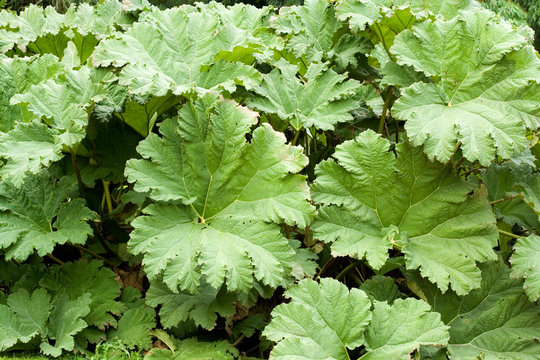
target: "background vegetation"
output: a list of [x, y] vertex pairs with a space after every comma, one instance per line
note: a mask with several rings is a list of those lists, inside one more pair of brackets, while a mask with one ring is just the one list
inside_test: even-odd
[[[512, 20], [517, 24], [527, 24], [538, 34], [540, 31], [540, 1], [536, 0], [485, 0], [481, 1], [484, 6], [498, 13], [505, 18]], [[54, 6], [59, 12], [63, 12], [73, 4], [85, 3], [95, 4], [100, 0], [0, 0], [0, 8], [5, 8], [19, 11], [30, 4], [35, 4], [43, 6]], [[237, 3], [242, 3], [254, 5], [260, 7], [270, 5], [277, 7], [296, 5], [302, 5], [304, 0], [216, 0], [226, 5], [231, 5]], [[152, 3], [162, 8], [166, 8], [186, 4], [192, 4], [199, 0], [148, 0]], [[536, 49], [540, 49], [540, 37], [535, 38], [535, 45]], [[203, 0], [200, 2], [208, 2], [208, 0]]]
[[[310, 1], [304, 8], [253, 9], [245, 17], [249, 23], [259, 11], [265, 25], [246, 24], [250, 30], [230, 29], [239, 15], [219, 4], [201, 5], [208, 11], [203, 18], [176, 10], [183, 22], [144, 18], [131, 28], [143, 6], [113, 2], [114, 20], [84, 22], [93, 9], [84, 5], [64, 17], [47, 36], [32, 37], [42, 9], [33, 7], [22, 26], [14, 20], [4, 27], [2, 100], [9, 112], [0, 137], [0, 233], [4, 234], [20, 212], [45, 229], [71, 239], [69, 244], [59, 236], [54, 251], [30, 243], [37, 237], [20, 225], [20, 243], [30, 244], [30, 250], [2, 243], [7, 261], [0, 261], [0, 319], [16, 328], [29, 308], [42, 324], [36, 331], [34, 323], [5, 340], [0, 326], [0, 349], [27, 350], [39, 347], [46, 354], [81, 351], [91, 359], [138, 360], [153, 346], [147, 360], [172, 359], [174, 350], [200, 351], [199, 339], [207, 342], [207, 351], [223, 354], [225, 360], [239, 355], [266, 358], [275, 341], [274, 354], [309, 354], [301, 347], [287, 346], [290, 316], [315, 336], [322, 334], [321, 350], [337, 342], [316, 329], [326, 323], [316, 316], [340, 309], [344, 316], [337, 320], [359, 326], [358, 314], [368, 314], [360, 332], [340, 352], [357, 359], [363, 351], [375, 352], [384, 329], [408, 322], [407, 334], [397, 334], [403, 347], [379, 351], [380, 359], [404, 358], [417, 349], [422, 359], [432, 358], [430, 350], [445, 358], [469, 340], [455, 336], [494, 319], [463, 313], [456, 322], [445, 310], [453, 309], [454, 296], [465, 296], [458, 309], [468, 309], [480, 292], [503, 280], [511, 292], [490, 295], [501, 299], [487, 302], [480, 314], [519, 314], [532, 337], [516, 351], [533, 357], [540, 352], [537, 335], [540, 322], [533, 304], [540, 297], [540, 288], [527, 287], [538, 271], [527, 265], [527, 256], [534, 260], [533, 244], [540, 250], [540, 202], [531, 200], [530, 184], [539, 195], [539, 55], [532, 48], [528, 31], [510, 31], [507, 23], [474, 3], [474, 12], [461, 12], [459, 20], [464, 26], [488, 14], [481, 25], [472, 30], [494, 29], [487, 37], [477, 36], [486, 43], [463, 46], [469, 55], [493, 48], [494, 39], [505, 39], [509, 52], [480, 63], [472, 77], [477, 83], [462, 83], [468, 78], [460, 40], [477, 37], [450, 33], [458, 53], [441, 56], [451, 65], [433, 74], [415, 59], [408, 59], [408, 48], [421, 49], [431, 59], [434, 53], [449, 54], [421, 41], [414, 12], [396, 12], [395, 19], [382, 14], [375, 26], [362, 30], [361, 43], [352, 28], [364, 26], [352, 18], [347, 26], [336, 19], [334, 5], [338, 8], [345, 2]], [[194, 170], [201, 164], [214, 168], [213, 155], [201, 159], [200, 136], [190, 136], [192, 128], [206, 129], [205, 119], [219, 125], [206, 134], [209, 149], [222, 143], [220, 129], [243, 128], [242, 139], [232, 138], [232, 149], [243, 147], [239, 156], [224, 151], [225, 175], [237, 173], [229, 169], [250, 169], [251, 163], [268, 160], [274, 153], [288, 168], [272, 173], [289, 187], [301, 190], [307, 177], [313, 201], [319, 205], [318, 222], [309, 222], [314, 215], [306, 191], [288, 193], [283, 203], [297, 211], [275, 220], [272, 212], [256, 212], [235, 202], [227, 203], [227, 190], [243, 190], [248, 186], [211, 175], [201, 203], [171, 204], [177, 190], [169, 188], [160, 166], [181, 157], [166, 141], [181, 136], [182, 167], [185, 158]], [[151, 249], [167, 249], [178, 242], [166, 226], [180, 220], [202, 233], [243, 230], [249, 236], [255, 225], [297, 254], [293, 259], [272, 256], [286, 252], [269, 249], [268, 260], [254, 256], [253, 266], [264, 270], [264, 283], [230, 273], [226, 288], [217, 277], [229, 269], [251, 268], [233, 257], [202, 276], [198, 264], [184, 281], [180, 293], [171, 293], [177, 275], [152, 266], [166, 258]], [[411, 125], [407, 137], [419, 139], [418, 126], [421, 116], [432, 120], [434, 112], [417, 115], [415, 89], [456, 90], [442, 105], [445, 116], [461, 126], [470, 118], [452, 118], [454, 108], [474, 115], [484, 99], [470, 98], [478, 86], [494, 78], [491, 101], [504, 104], [489, 114], [487, 121], [498, 121], [503, 129], [498, 133], [516, 141], [523, 150], [501, 143], [496, 156], [480, 125], [465, 139], [458, 132], [446, 135], [444, 152], [426, 145], [424, 152], [448, 165], [428, 161], [405, 137], [404, 121]], [[414, 270], [411, 244], [424, 222], [442, 238], [476, 237], [467, 243], [474, 251], [437, 246], [435, 257], [452, 260], [446, 266], [466, 275], [460, 279], [447, 275], [436, 264], [426, 270], [427, 276], [440, 287], [424, 280]], [[352, 181], [360, 192], [351, 197], [364, 200], [373, 195], [364, 183], [371, 171], [379, 176], [374, 216], [358, 217], [357, 208], [333, 194], [336, 174]], [[529, 24], [538, 30], [538, 6], [532, 2], [484, 1], [484, 5], [511, 19], [516, 25]], [[378, 249], [346, 249], [349, 235], [333, 236], [331, 225], [353, 224], [374, 233], [364, 236], [386, 242], [382, 254]], [[60, 158], [37, 159], [37, 175], [19, 176], [29, 166], [22, 163], [39, 144]], [[302, 292], [320, 293], [355, 306], [336, 306], [335, 301], [302, 304]], [[427, 351], [406, 337], [432, 323], [434, 332], [421, 345], [434, 345]], [[34, 4], [54, 6], [60, 13], [85, 0], [39, 0]], [[499, 240], [497, 253], [506, 262], [477, 269], [473, 262], [496, 259], [490, 250]], [[189, 66], [189, 82], [196, 78], [197, 89], [184, 90], [176, 85], [187, 81], [175, 66]], [[522, 134], [516, 134], [516, 111], [532, 115]], [[514, 349], [513, 339], [507, 334], [488, 344], [497, 348]], [[19, 11], [31, 1], [0, 0], [0, 7]], [[419, 211], [409, 211], [423, 190], [431, 197]], [[211, 95], [194, 95], [195, 91], [218, 89], [236, 104]], [[201, 251], [201, 267], [211, 263], [213, 243]], [[190, 32], [189, 41], [202, 44], [201, 49], [182, 48], [184, 32]], [[254, 113], [235, 103], [261, 112], [261, 125], [252, 131]], [[250, 33], [239, 46], [230, 46], [231, 35]], [[293, 5], [295, 2], [250, 1], [251, 5]], [[153, 1], [161, 7], [190, 3], [179, 1]], [[509, 64], [530, 62], [517, 75]], [[296, 106], [272, 102], [276, 98], [295, 99]], [[512, 276], [526, 278], [527, 300], [521, 279], [510, 278], [508, 264], [512, 263]], [[127, 251], [127, 239], [147, 248]], [[257, 223], [263, 213], [275, 227]], [[404, 198], [388, 213], [381, 207]], [[393, 36], [413, 26], [413, 36]], [[422, 98], [422, 105], [439, 104], [438, 99]], [[218, 358], [193, 356], [192, 352], [173, 359]], [[258, 188], [265, 189], [270, 177], [262, 176]], [[219, 18], [218, 30], [203, 27]], [[285, 270], [270, 268], [272, 263], [287, 264]], [[354, 154], [359, 163], [351, 165], [347, 153]], [[489, 324], [501, 332], [509, 330], [498, 323]], [[145, 46], [134, 46], [125, 39], [136, 39]], [[422, 185], [439, 184], [431, 193]], [[125, 346], [104, 342], [123, 339]], [[144, 255], [146, 278], [139, 263]], [[456, 227], [453, 219], [468, 217]], [[35, 200], [44, 200], [36, 206], [25, 206]], [[209, 308], [206, 312], [197, 308], [201, 303]]]

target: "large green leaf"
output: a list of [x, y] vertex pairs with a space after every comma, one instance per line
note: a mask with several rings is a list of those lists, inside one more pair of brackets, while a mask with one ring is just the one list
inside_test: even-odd
[[93, 261], [89, 262], [81, 261], [66, 264], [60, 266], [55, 266], [48, 269], [47, 273], [40, 282], [40, 286], [48, 290], [53, 294], [67, 294], [71, 300], [76, 299], [85, 294], [91, 294], [91, 300], [89, 304], [90, 312], [83, 318], [88, 325], [93, 325], [103, 330], [108, 326], [116, 326], [116, 320], [112, 314], [119, 315], [122, 309], [122, 304], [115, 300], [120, 294], [120, 283], [114, 279], [116, 275], [112, 270], [104, 267], [100, 261]]
[[285, 295], [291, 299], [290, 303], [278, 305], [272, 312], [272, 320], [262, 334], [277, 343], [270, 355], [270, 359], [328, 359], [345, 360], [350, 359], [347, 349], [353, 350], [364, 344], [367, 353], [362, 357], [368, 359], [408, 359], [410, 354], [422, 344], [446, 345], [448, 341], [448, 333], [438, 314], [429, 311], [429, 305], [416, 299], [396, 300], [392, 306], [384, 302], [376, 302], [372, 311], [371, 302], [363, 291], [356, 289], [349, 290], [346, 286], [333, 279], [323, 278], [319, 284], [310, 279], [303, 280], [296, 286], [290, 288]]
[[420, 345], [447, 345], [449, 337], [448, 332], [448, 327], [442, 323], [440, 315], [430, 311], [429, 305], [424, 302], [411, 298], [402, 300], [397, 298], [391, 306], [385, 302], [375, 302], [371, 321], [366, 330], [365, 337], [365, 345], [368, 352], [363, 358], [368, 360], [403, 359], [410, 359], [410, 354], [415, 350], [419, 349]]
[[215, 360], [232, 360], [237, 358], [238, 354], [238, 350], [232, 346], [229, 342], [225, 341], [209, 342], [201, 342], [194, 338], [190, 338], [175, 342], [176, 350], [172, 352], [168, 350], [155, 348], [144, 358], [148, 360], [206, 360], [210, 359]]
[[323, 205], [316, 220], [312, 225], [316, 237], [326, 242], [332, 242], [332, 253], [336, 256], [352, 256], [360, 259], [365, 257], [373, 268], [378, 269], [383, 265], [388, 257], [388, 249], [397, 246], [405, 255], [407, 268], [420, 268], [421, 272], [445, 292], [450, 284], [458, 294], [465, 294], [480, 285], [480, 272], [474, 263], [496, 258], [492, 248], [497, 245], [498, 235], [494, 217], [485, 190], [462, 180], [453, 174], [450, 166], [429, 161], [420, 149], [403, 142], [396, 146], [397, 159], [389, 149], [390, 143], [370, 130], [360, 134], [356, 139], [337, 146], [334, 157], [338, 161], [328, 160], [320, 163], [316, 169], [317, 177], [312, 188], [313, 199]]
[[509, 278], [510, 270], [503, 262], [482, 263], [482, 284], [480, 288], [463, 297], [459, 297], [452, 290], [445, 294], [441, 294], [439, 289], [418, 276], [411, 276], [409, 280], [410, 286], [422, 297], [431, 304], [433, 310], [441, 313], [442, 319], [450, 328], [450, 342], [448, 347], [451, 358], [462, 359], [504, 359], [527, 360], [537, 359], [540, 352], [539, 336], [540, 332], [540, 309], [537, 305], [530, 302], [524, 292], [521, 280]]
[[19, 321], [22, 326], [33, 327], [37, 329], [39, 334], [43, 337], [47, 333], [45, 324], [48, 318], [52, 306], [50, 303], [51, 298], [44, 289], [36, 289], [31, 295], [22, 289], [17, 292], [10, 294], [7, 300], [7, 304], [16, 315]]
[[5, 159], [5, 163], [0, 169], [0, 176], [6, 181], [11, 181], [14, 185], [19, 186], [23, 184], [28, 173], [36, 174], [42, 171], [42, 166], [48, 166], [62, 158], [62, 144], [56, 141], [62, 135], [60, 131], [50, 128], [39, 120], [35, 120], [29, 123], [19, 123], [8, 133], [0, 134], [0, 156]]
[[[86, 3], [82, 3], [78, 7], [73, 6], [69, 8], [65, 15], [64, 24], [73, 30], [76, 30], [79, 35], [84, 36], [92, 35], [98, 39], [106, 38], [120, 27], [129, 27], [133, 21], [133, 17], [129, 14], [131, 10], [128, 6], [127, 2], [123, 4], [116, 0], [107, 0], [99, 2], [96, 6], [92, 6]], [[78, 38], [74, 34], [73, 38]]]
[[66, 13], [64, 19], [64, 25], [70, 29], [66, 34], [69, 36], [70, 40], [63, 54], [63, 60], [72, 62], [77, 66], [85, 63], [93, 52], [100, 40], [108, 37], [118, 29], [124, 29], [130, 26], [136, 18], [129, 13], [135, 9], [129, 9], [131, 2], [120, 2], [116, 0], [108, 0], [99, 2], [96, 6], [91, 6], [86, 3], [79, 4], [79, 6], [71, 6]]
[[67, 42], [67, 38], [63, 32], [62, 26], [64, 20], [64, 16], [58, 13], [51, 7], [43, 8], [32, 4], [18, 15], [16, 13], [4, 10], [0, 11], [0, 52], [6, 52], [17, 46], [21, 51], [26, 52], [27, 48], [33, 52], [42, 54], [47, 53], [52, 53], [60, 58]]
[[302, 175], [293, 175], [306, 165], [307, 161], [300, 148], [286, 145], [284, 136], [274, 131], [266, 124], [253, 131], [251, 143], [245, 141], [250, 127], [257, 122], [257, 114], [228, 100], [219, 100], [213, 95], [207, 95], [194, 102], [187, 103], [180, 111], [178, 118], [166, 120], [160, 127], [162, 137], [152, 134], [138, 146], [138, 151], [144, 159], [129, 161], [126, 170], [127, 178], [135, 184], [135, 190], [142, 192], [150, 191], [150, 198], [160, 201], [174, 201], [178, 203], [155, 203], [144, 209], [145, 216], [138, 217], [133, 223], [134, 228], [129, 245], [132, 252], [145, 255], [143, 261], [147, 274], [152, 279], [163, 272], [165, 282], [174, 290], [178, 282], [181, 290], [196, 291], [202, 275], [217, 290], [224, 281], [230, 290], [249, 291], [255, 280], [274, 287], [282, 283], [291, 271], [294, 251], [282, 235], [276, 223], [296, 224], [301, 227], [308, 225], [314, 213], [313, 208], [308, 202], [309, 190]]
[[94, 102], [102, 100], [107, 96], [106, 88], [94, 79], [97, 71], [84, 67], [78, 70], [68, 70], [61, 79], [51, 79], [30, 87], [27, 92], [14, 96], [11, 101], [12, 104], [27, 104], [28, 110], [34, 113], [36, 117], [41, 118], [54, 129], [62, 130], [63, 134], [60, 138], [66, 146], [71, 146], [85, 137], [83, 129], [88, 123], [88, 109]]
[[76, 186], [67, 176], [57, 182], [45, 173], [26, 178], [21, 188], [17, 188], [8, 182], [0, 182], [0, 231], [1, 237], [0, 248], [5, 249], [5, 258], [10, 259], [24, 260], [35, 251], [42, 257], [53, 251], [56, 244], [64, 244], [68, 242], [75, 244], [84, 244], [92, 231], [87, 221], [93, 219], [95, 214], [86, 207], [83, 199], [78, 198]]
[[347, 348], [353, 349], [363, 344], [364, 340], [364, 332], [372, 317], [370, 310], [371, 303], [365, 293], [357, 289], [348, 290], [346, 286], [331, 278], [323, 278], [320, 285], [310, 279], [303, 280], [296, 286], [290, 288], [286, 293], [286, 297], [291, 299], [290, 303], [279, 305], [273, 310], [271, 323], [265, 328], [263, 335], [277, 343], [271, 354], [271, 359], [285, 359], [289, 358], [306, 359], [347, 359]]
[[534, 302], [540, 298], [540, 237], [536, 235], [531, 235], [529, 236], [518, 239], [514, 247], [515, 251], [510, 260], [512, 264], [512, 277], [524, 277], [524, 288], [526, 293], [530, 300]]
[[493, 206], [496, 210], [497, 216], [510, 225], [518, 224], [529, 229], [540, 228], [540, 224], [538, 215], [529, 204], [524, 201], [523, 195], [519, 196], [524, 184], [529, 190], [534, 187], [534, 179], [538, 177], [532, 174], [531, 167], [524, 165], [518, 166], [510, 163], [506, 163], [501, 165], [493, 165], [482, 174], [482, 179], [488, 190], [490, 202], [495, 202]]
[[241, 63], [222, 60], [214, 61], [214, 56], [220, 51], [233, 49], [237, 43], [243, 44], [244, 37], [237, 38], [231, 43], [228, 38], [218, 41], [222, 32], [233, 31], [228, 27], [221, 27], [217, 18], [208, 14], [186, 12], [184, 8], [176, 8], [163, 11], [156, 11], [146, 14], [144, 22], [136, 23], [125, 34], [117, 34], [114, 38], [102, 41], [93, 55], [93, 64], [97, 66], [108, 66], [123, 67], [120, 74], [120, 84], [127, 86], [132, 94], [143, 96], [163, 96], [170, 92], [177, 95], [192, 91], [203, 92], [210, 90], [219, 90], [234, 91], [237, 84], [251, 88], [260, 81], [260, 74], [252, 67]]
[[88, 123], [90, 108], [94, 102], [103, 100], [107, 95], [107, 90], [96, 78], [97, 71], [84, 67], [78, 70], [67, 70], [62, 77], [46, 80], [32, 86], [24, 93], [15, 95], [11, 99], [11, 105], [25, 105], [30, 112], [34, 114], [34, 118], [42, 119], [46, 126], [37, 122], [30, 124], [19, 123], [12, 131], [1, 135], [0, 150], [0, 156], [7, 158], [7, 163], [0, 171], [1, 176], [13, 179], [15, 183], [20, 184], [26, 172], [38, 173], [42, 166], [49, 166], [52, 162], [61, 158], [61, 150], [68, 148], [74, 148], [85, 136], [85, 129]]
[[306, 0], [302, 6], [281, 7], [279, 15], [272, 18], [271, 26], [281, 35], [289, 35], [286, 44], [286, 49], [290, 51], [298, 58], [304, 57], [308, 63], [335, 60], [341, 68], [346, 68], [350, 64], [357, 65], [356, 55], [365, 53], [371, 48], [359, 38], [354, 38], [340, 30], [343, 25], [335, 18], [334, 7], [324, 0]]
[[262, 83], [253, 90], [258, 95], [247, 99], [248, 105], [266, 113], [275, 114], [284, 120], [288, 120], [293, 127], [298, 130], [304, 127], [314, 127], [325, 130], [332, 130], [337, 123], [353, 120], [351, 111], [358, 108], [358, 100], [355, 96], [361, 87], [360, 82], [351, 79], [347, 80], [347, 76], [337, 74], [325, 64], [314, 64], [310, 65], [303, 80], [296, 77], [298, 67], [283, 60], [278, 63], [278, 67], [265, 75]]
[[208, 13], [219, 18], [223, 24], [228, 24], [233, 25], [237, 28], [243, 30], [247, 30], [251, 32], [256, 36], [256, 33], [264, 28], [269, 26], [269, 19], [273, 12], [271, 7], [261, 7], [263, 8], [241, 3], [236, 3], [231, 6], [227, 6], [220, 2], [209, 2], [207, 3], [197, 3], [197, 7], [202, 12]]
[[235, 312], [234, 302], [236, 299], [234, 294], [228, 293], [225, 288], [216, 289], [202, 281], [200, 285], [200, 292], [196, 294], [192, 294], [185, 292], [172, 291], [164, 284], [158, 280], [154, 280], [146, 296], [146, 301], [148, 305], [155, 307], [162, 306], [159, 312], [161, 323], [165, 328], [171, 328], [190, 319], [197, 325], [207, 329], [213, 329], [217, 319], [217, 315], [226, 316], [232, 316]]
[[45, 55], [45, 56], [25, 58], [10, 58], [0, 57], [0, 86], [3, 90], [0, 94], [0, 132], [7, 132], [12, 129], [17, 122], [24, 121], [33, 117], [25, 108], [19, 105], [10, 105], [10, 99], [16, 94], [27, 91], [30, 87], [52, 77], [58, 73], [62, 68], [53, 55]]
[[395, 104], [392, 111], [393, 116], [406, 121], [405, 127], [408, 135], [414, 145], [424, 145], [424, 151], [430, 157], [447, 163], [457, 145], [461, 144], [464, 156], [471, 161], [478, 161], [486, 167], [497, 155], [506, 158], [523, 150], [527, 143], [524, 131], [526, 127], [536, 129], [540, 124], [540, 111], [537, 105], [540, 100], [540, 61], [531, 46], [526, 46], [528, 38], [511, 29], [510, 25], [494, 17], [491, 12], [478, 10], [464, 13], [450, 21], [437, 20], [423, 22], [397, 36], [391, 51], [395, 54], [399, 65], [410, 65], [431, 78], [431, 82], [417, 82], [402, 91], [402, 96]]
[[22, 289], [17, 292], [9, 295], [7, 299], [7, 305], [0, 305], [0, 332], [2, 335], [0, 338], [0, 351], [6, 350], [20, 341], [24, 343], [29, 341], [36, 336], [46, 336], [47, 333], [46, 324], [51, 308], [50, 297], [44, 289], [38, 289], [33, 292], [31, 297], [27, 291]]
[[398, 33], [395, 31], [393, 36], [385, 31], [379, 31], [385, 27], [389, 30], [393, 26], [385, 26], [381, 27], [381, 23], [390, 20], [392, 22], [395, 20], [401, 24], [400, 31], [414, 24], [416, 20], [424, 18], [430, 15], [438, 15], [447, 19], [452, 19], [462, 10], [476, 9], [479, 7], [475, 0], [341, 0], [336, 3], [336, 13], [339, 19], [343, 21], [348, 21], [350, 28], [355, 31], [362, 31], [368, 26], [374, 25], [371, 31], [378, 32], [385, 38], [394, 36]]
[[87, 327], [87, 323], [83, 319], [90, 311], [89, 305], [91, 301], [91, 294], [85, 294], [71, 301], [68, 296], [64, 294], [57, 298], [53, 305], [53, 309], [49, 320], [48, 329], [48, 338], [54, 340], [54, 346], [47, 340], [41, 343], [40, 347], [44, 354], [59, 357], [63, 350], [73, 350], [75, 345], [74, 340], [75, 335]]
[[152, 308], [143, 306], [127, 310], [122, 316], [118, 322], [117, 330], [112, 331], [109, 335], [112, 338], [118, 338], [125, 345], [131, 348], [137, 347], [140, 349], [149, 349], [152, 345], [152, 340], [148, 333], [149, 330], [153, 329], [156, 325], [155, 316], [155, 312]]

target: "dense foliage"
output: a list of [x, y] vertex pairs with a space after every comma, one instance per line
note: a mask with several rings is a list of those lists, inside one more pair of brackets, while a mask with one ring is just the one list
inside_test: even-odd
[[62, 13], [33, 5], [20, 13], [0, 11], [0, 351], [32, 350], [56, 357], [66, 352], [90, 353], [109, 343], [145, 352], [148, 359], [285, 359], [472, 359], [539, 359], [540, 349], [540, 191], [538, 130], [540, 126], [540, 58], [532, 45], [535, 35], [529, 27], [506, 21], [473, 0], [308, 0], [301, 6], [256, 8], [248, 5], [196, 4], [162, 10], [143, 0], [105, 0], [96, 5], [80, 4]]

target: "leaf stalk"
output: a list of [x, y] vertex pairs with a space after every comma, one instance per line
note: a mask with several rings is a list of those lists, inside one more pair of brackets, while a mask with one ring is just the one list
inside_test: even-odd
[[356, 268], [356, 266], [362, 263], [361, 259], [357, 261], [353, 262], [346, 267], [336, 276], [336, 280], [341, 280], [347, 273]]
[[73, 244], [71, 245], [78, 249], [89, 254], [94, 257], [102, 261], [108, 265], [114, 268], [116, 268], [116, 265], [102, 256], [80, 245], [76, 244]]
[[52, 260], [56, 263], [60, 265], [64, 265], [64, 262], [53, 255], [49, 253], [45, 256], [49, 258]]
[[516, 235], [515, 234], [499, 229], [498, 228], [498, 232], [503, 235], [516, 239], [520, 239], [521, 237], [522, 236]]
[[110, 215], [113, 211], [113, 209], [111, 195], [109, 190], [109, 186], [110, 182], [106, 180], [102, 180], [103, 187], [104, 191], [105, 199], [107, 206], [108, 214]]
[[490, 202], [491, 206], [492, 205], [503, 202], [507, 201], [520, 197], [520, 194], [514, 194], [516, 195], [508, 196], [507, 196], [503, 198], [496, 200]]
[[378, 133], [381, 134], [383, 133], [384, 127], [386, 121], [386, 117], [390, 102], [393, 91], [393, 87], [392, 86], [388, 88], [387, 93], [384, 104], [381, 117], [380, 120], [378, 129]]

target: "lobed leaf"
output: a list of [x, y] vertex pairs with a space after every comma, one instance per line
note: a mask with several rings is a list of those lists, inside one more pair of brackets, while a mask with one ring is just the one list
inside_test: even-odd
[[256, 122], [256, 114], [229, 101], [217, 99], [214, 95], [207, 95], [196, 101], [188, 103], [180, 110], [179, 117], [165, 121], [160, 126], [161, 138], [152, 133], [137, 149], [144, 159], [128, 161], [126, 173], [130, 181], [135, 182], [135, 191], [150, 191], [150, 198], [162, 201], [176, 200], [177, 204], [155, 203], [144, 209], [145, 216], [138, 217], [133, 223], [134, 229], [129, 246], [135, 254], [145, 253], [143, 262], [150, 279], [163, 273], [165, 282], [173, 291], [178, 283], [182, 290], [195, 292], [202, 276], [217, 290], [224, 282], [231, 291], [248, 292], [256, 280], [276, 288], [291, 271], [294, 252], [287, 240], [283, 238], [276, 223], [297, 224], [304, 228], [314, 215], [313, 207], [306, 201], [310, 195], [303, 176], [295, 175], [307, 162], [299, 147], [286, 146], [284, 137], [265, 125], [253, 131], [251, 142], [247, 143], [245, 138], [250, 126]]
[[46, 172], [26, 179], [22, 186], [18, 188], [6, 181], [0, 184], [0, 233], [2, 237], [0, 248], [5, 249], [5, 258], [10, 259], [25, 260], [36, 251], [40, 256], [44, 256], [52, 251], [57, 244], [64, 244], [68, 242], [75, 244], [84, 244], [92, 231], [87, 221], [94, 218], [95, 214], [85, 207], [84, 200], [77, 197], [76, 184], [72, 183], [68, 177], [64, 177], [57, 184]]
[[159, 312], [161, 323], [165, 329], [171, 328], [190, 319], [197, 325], [207, 329], [214, 328], [218, 314], [222, 316], [232, 316], [235, 312], [234, 302], [236, 299], [234, 294], [227, 292], [224, 288], [216, 289], [205, 282], [201, 280], [199, 293], [195, 294], [191, 294], [187, 292], [172, 291], [169, 287], [158, 280], [154, 280], [146, 296], [146, 303], [153, 307], [162, 306]]
[[128, 87], [131, 94], [142, 96], [163, 96], [169, 93], [180, 95], [191, 92], [204, 93], [210, 90], [233, 92], [238, 84], [250, 89], [260, 81], [260, 75], [254, 68], [242, 63], [223, 60], [214, 61], [214, 56], [223, 50], [230, 50], [236, 46], [245, 44], [245, 35], [237, 37], [233, 42], [216, 40], [216, 35], [234, 30], [226, 27], [222, 29], [216, 17], [203, 13], [188, 13], [182, 7], [163, 11], [156, 10], [145, 14], [144, 21], [135, 24], [124, 33], [101, 42], [92, 56], [94, 66], [106, 66], [123, 67], [120, 73], [120, 84]]
[[531, 302], [537, 301], [540, 297], [540, 237], [536, 235], [529, 235], [531, 236], [519, 238], [514, 247], [515, 251], [510, 260], [512, 264], [512, 270], [511, 277], [524, 277], [524, 282], [523, 287]]
[[420, 295], [429, 302], [434, 311], [441, 313], [442, 319], [450, 328], [450, 341], [448, 347], [451, 358], [473, 358], [482, 357], [486, 359], [536, 359], [540, 349], [538, 334], [540, 333], [540, 314], [538, 305], [530, 302], [527, 298], [522, 287], [522, 281], [510, 278], [510, 270], [503, 262], [489, 262], [481, 265], [482, 275], [482, 283], [479, 289], [471, 291], [468, 295], [461, 297], [451, 291], [442, 295], [439, 290], [425, 280], [418, 277], [409, 278], [413, 286], [420, 290]]
[[194, 338], [189, 338], [176, 342], [177, 350], [173, 352], [168, 350], [155, 348], [151, 350], [150, 354], [145, 357], [149, 360], [204, 360], [208, 359], [219, 360], [232, 360], [236, 358], [239, 352], [227, 341], [205, 342], [201, 342]]
[[319, 284], [310, 279], [303, 280], [296, 286], [290, 288], [285, 294], [292, 302], [279, 305], [272, 311], [272, 319], [262, 334], [277, 343], [270, 354], [270, 359], [330, 359], [345, 360], [350, 358], [348, 351], [364, 345], [367, 353], [362, 356], [367, 359], [408, 359], [410, 354], [422, 344], [446, 345], [448, 341], [448, 329], [440, 320], [440, 315], [430, 311], [428, 304], [414, 299], [396, 300], [392, 306], [384, 302], [375, 302], [373, 306], [365, 293], [358, 289], [350, 289], [336, 280], [324, 277]]
[[49, 320], [48, 329], [48, 339], [55, 339], [54, 346], [47, 340], [43, 341], [40, 346], [41, 349], [44, 354], [56, 357], [60, 356], [63, 350], [69, 351], [74, 349], [75, 344], [74, 340], [74, 336], [87, 327], [87, 323], [83, 319], [90, 311], [91, 294], [85, 294], [72, 300], [68, 296], [64, 294], [57, 298], [53, 305], [53, 309]]
[[370, 302], [366, 294], [358, 289], [349, 290], [342, 284], [335, 280], [328, 278], [323, 278], [319, 284], [310, 279], [303, 280], [296, 286], [292, 287], [286, 292], [286, 296], [291, 299], [291, 303], [279, 305], [272, 311], [272, 319], [262, 334], [278, 344], [273, 348], [270, 359], [278, 359], [296, 358], [301, 359], [348, 359], [347, 348], [353, 349], [363, 344], [364, 340], [363, 333], [371, 319]]
[[493, 214], [485, 190], [461, 179], [453, 174], [450, 166], [432, 162], [418, 149], [405, 142], [396, 146], [397, 159], [389, 150], [389, 142], [368, 129], [355, 139], [337, 146], [334, 156], [338, 161], [328, 160], [319, 164], [316, 169], [317, 177], [312, 187], [312, 198], [323, 205], [317, 218], [312, 225], [316, 238], [332, 243], [332, 253], [336, 256], [351, 256], [360, 259], [365, 256], [372, 268], [379, 269], [388, 257], [388, 250], [394, 246], [404, 251], [407, 268], [420, 268], [422, 274], [438, 285], [445, 292], [450, 284], [458, 294], [465, 294], [480, 285], [480, 272], [476, 266], [476, 261], [484, 261], [496, 258], [492, 249], [497, 243], [498, 235]]
[[7, 305], [0, 305], [0, 329], [2, 336], [0, 339], [0, 351], [7, 350], [18, 342], [24, 343], [28, 342], [38, 335], [43, 335], [47, 333], [46, 324], [51, 308], [50, 297], [44, 289], [38, 289], [33, 292], [31, 296], [26, 290], [21, 289], [18, 292], [10, 294], [7, 298]]
[[524, 132], [525, 128], [537, 129], [540, 124], [540, 114], [536, 105], [539, 101], [540, 87], [538, 80], [540, 72], [540, 61], [530, 46], [526, 46], [528, 38], [512, 30], [509, 24], [495, 18], [491, 11], [463, 11], [458, 17], [448, 21], [441, 20], [425, 21], [399, 35], [391, 49], [400, 65], [411, 65], [431, 78], [431, 82], [417, 82], [402, 90], [402, 97], [397, 100], [392, 110], [393, 116], [406, 122], [405, 127], [409, 138], [415, 146], [422, 145], [429, 158], [447, 162], [456, 147], [461, 144], [464, 157], [471, 161], [477, 161], [485, 167], [497, 156], [507, 159], [523, 150], [527, 143]]
[[353, 119], [351, 112], [359, 106], [356, 96], [361, 87], [360, 82], [351, 79], [347, 80], [347, 76], [338, 74], [329, 68], [327, 64], [311, 64], [308, 69], [303, 82], [295, 76], [299, 68], [284, 61], [279, 62], [277, 67], [269, 73], [265, 75], [262, 83], [253, 89], [257, 95], [248, 98], [247, 102], [249, 106], [266, 113], [275, 114], [283, 120], [288, 120], [291, 126], [297, 130], [313, 126], [318, 129], [327, 130], [332, 130], [337, 123], [349, 121]]

